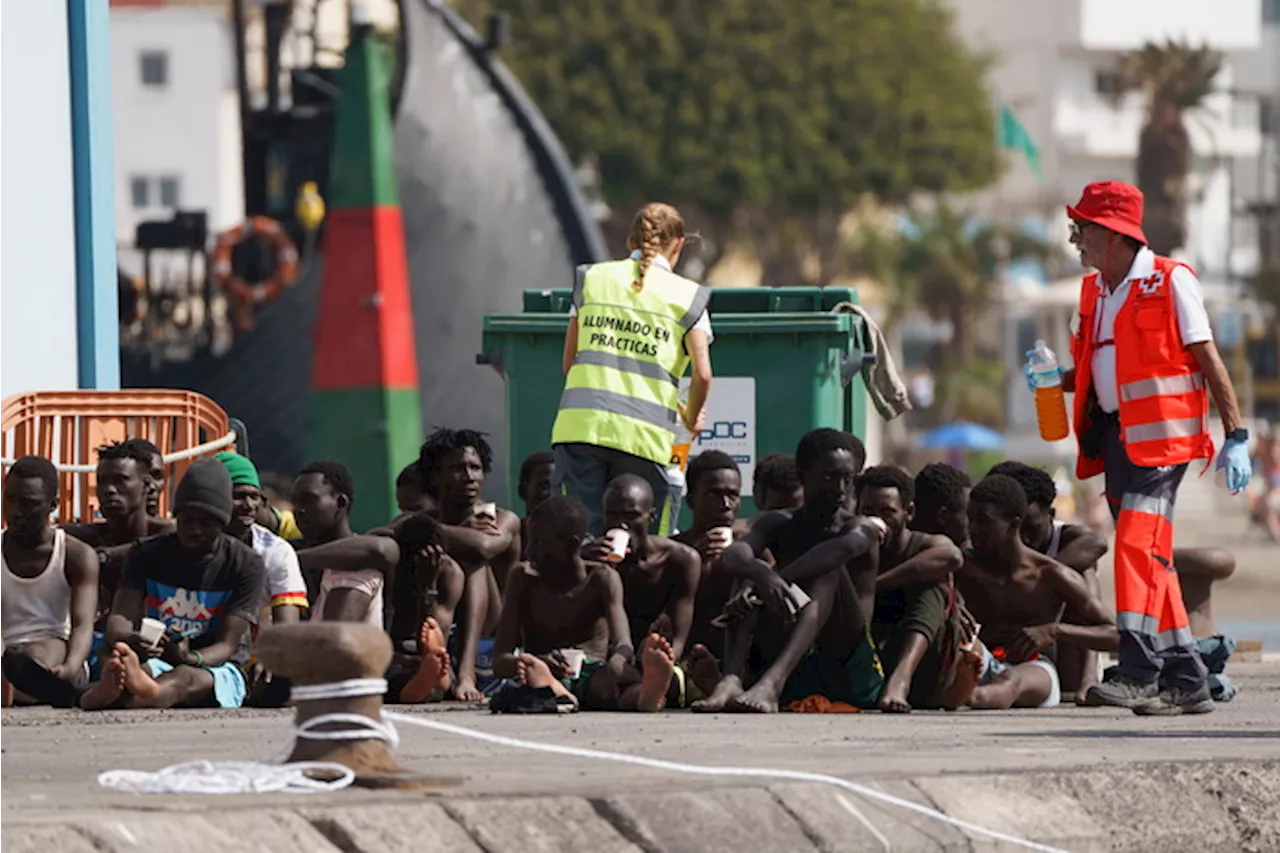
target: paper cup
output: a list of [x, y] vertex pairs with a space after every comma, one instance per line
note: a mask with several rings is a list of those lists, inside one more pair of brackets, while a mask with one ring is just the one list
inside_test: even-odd
[[619, 563], [625, 559], [629, 545], [630, 534], [627, 530], [616, 528], [608, 531], [605, 536], [610, 548], [609, 552], [606, 556], [606, 560], [611, 563]]
[[147, 617], [142, 620], [139, 628], [138, 633], [142, 640], [150, 646], [154, 647], [160, 640], [166, 630], [166, 624], [162, 621]]
[[568, 668], [566, 676], [570, 678], [576, 678], [580, 677], [583, 665], [585, 661], [585, 651], [574, 648], [560, 649], [560, 654], [563, 658]]
[[477, 516], [496, 520], [497, 507], [495, 502], [491, 502], [475, 505], [474, 514]]
[[727, 548], [733, 541], [733, 532], [731, 527], [727, 526], [710, 529], [707, 533], [709, 541], [721, 548]]

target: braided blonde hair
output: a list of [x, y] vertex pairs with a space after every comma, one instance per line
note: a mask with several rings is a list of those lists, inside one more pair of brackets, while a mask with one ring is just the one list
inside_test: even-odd
[[656, 256], [670, 253], [676, 242], [685, 236], [685, 226], [683, 218], [676, 208], [665, 203], [653, 202], [646, 205], [636, 214], [628, 241], [628, 248], [633, 251], [639, 251], [641, 255], [637, 263], [637, 274], [632, 286], [638, 293], [643, 287], [644, 280]]

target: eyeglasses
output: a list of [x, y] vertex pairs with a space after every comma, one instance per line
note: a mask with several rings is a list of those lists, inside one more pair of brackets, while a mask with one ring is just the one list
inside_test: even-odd
[[1086, 228], [1099, 227], [1096, 223], [1087, 222], [1083, 222], [1072, 220], [1069, 225], [1069, 229], [1070, 237], [1074, 238], [1078, 238], [1082, 236]]

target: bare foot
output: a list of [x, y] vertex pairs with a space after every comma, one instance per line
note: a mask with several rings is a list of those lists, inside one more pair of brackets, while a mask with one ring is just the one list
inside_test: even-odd
[[118, 653], [113, 653], [112, 657], [104, 664], [100, 681], [91, 685], [82, 695], [80, 701], [81, 708], [88, 711], [105, 709], [118, 702], [125, 692], [124, 670], [123, 663]]
[[637, 703], [637, 711], [654, 712], [662, 710], [665, 705], [666, 696], [674, 671], [674, 658], [670, 644], [664, 637], [655, 633], [649, 635], [642, 645], [641, 655], [642, 682]]
[[14, 688], [7, 678], [0, 676], [0, 680], [2, 680], [2, 701], [0, 705], [5, 708], [13, 707], [14, 701]]
[[886, 683], [877, 704], [878, 709], [886, 713], [910, 713], [912, 709], [906, 697], [909, 690], [909, 682], [903, 683], [892, 677]]
[[778, 704], [780, 689], [762, 679], [755, 684], [751, 689], [740, 695], [729, 703], [726, 709], [731, 712], [768, 714], [778, 712]]
[[705, 696], [710, 696], [720, 683], [722, 678], [717, 659], [704, 645], [699, 644], [694, 646], [689, 655], [687, 665], [689, 676], [696, 688]]
[[576, 709], [578, 705], [578, 700], [565, 686], [560, 680], [554, 677], [545, 661], [533, 655], [526, 653], [517, 658], [516, 669], [516, 680], [522, 684], [538, 688], [545, 687], [550, 688], [555, 695], [569, 697]]
[[450, 685], [449, 660], [443, 633], [435, 619], [429, 617], [424, 621], [419, 634], [419, 649], [422, 655], [417, 672], [401, 690], [399, 698], [402, 703], [414, 704], [428, 701], [436, 692], [447, 689]]
[[118, 659], [123, 673], [122, 677], [124, 690], [136, 697], [145, 701], [154, 700], [159, 694], [159, 686], [143, 665], [135, 652], [126, 643], [116, 643], [113, 659]]
[[744, 691], [741, 679], [735, 675], [725, 675], [716, 686], [710, 696], [705, 699], [694, 702], [691, 706], [691, 711], [699, 713], [717, 713], [724, 712], [730, 703], [737, 699]]
[[484, 700], [484, 694], [477, 689], [473, 678], [466, 678], [460, 677], [457, 685], [454, 690], [455, 700], [463, 702], [479, 702]]
[[1090, 685], [1084, 685], [1079, 688], [1074, 697], [1074, 701], [1077, 706], [1086, 707], [1090, 706], [1087, 696]]
[[953, 711], [970, 703], [982, 673], [982, 654], [975, 650], [965, 650], [960, 652], [962, 656], [953, 683], [943, 695], [940, 703], [945, 710]]

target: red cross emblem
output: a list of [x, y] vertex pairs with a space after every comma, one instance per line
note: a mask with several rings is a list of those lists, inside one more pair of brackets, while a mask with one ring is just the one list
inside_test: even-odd
[[1148, 297], [1156, 295], [1160, 292], [1165, 280], [1165, 275], [1158, 271], [1145, 278], [1137, 281], [1138, 288], [1141, 295]]

